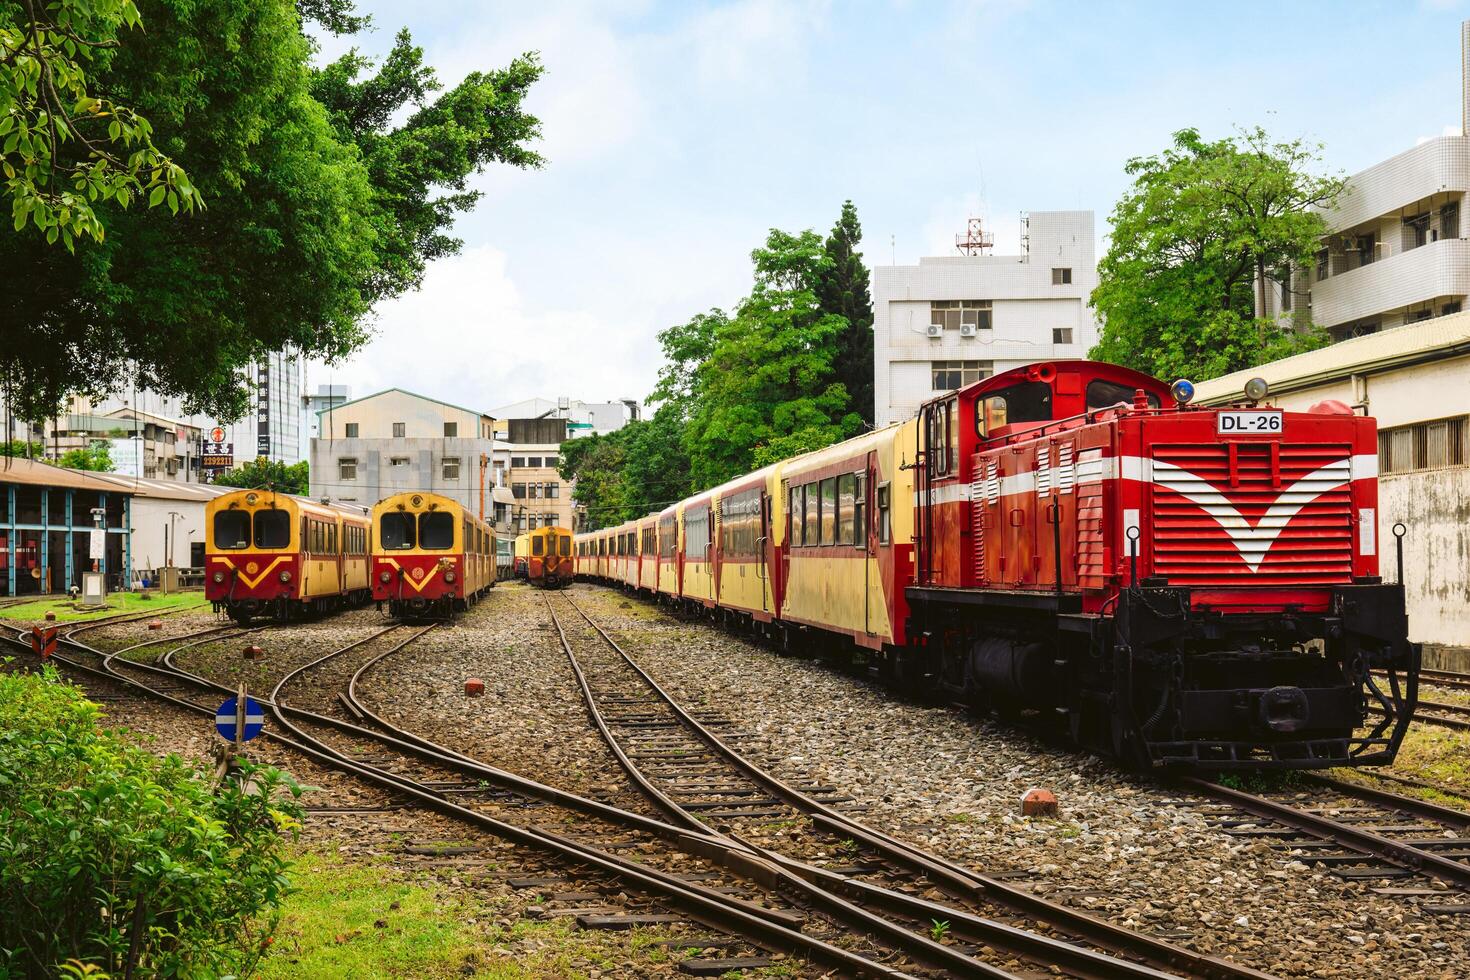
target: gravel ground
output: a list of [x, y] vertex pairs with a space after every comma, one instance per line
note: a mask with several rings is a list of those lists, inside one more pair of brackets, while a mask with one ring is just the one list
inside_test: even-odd
[[[1463, 917], [1424, 914], [1408, 901], [1374, 894], [1369, 889], [1402, 881], [1350, 883], [1291, 859], [1262, 841], [1241, 840], [1209, 828], [1200, 812], [1158, 786], [1126, 776], [1102, 760], [1049, 748], [1020, 733], [950, 708], [915, 705], [866, 682], [811, 661], [785, 658], [714, 627], [682, 622], [643, 602], [597, 586], [577, 585], [571, 594], [677, 697], [727, 707], [757, 733], [775, 772], [787, 776], [814, 775], [859, 799], [865, 822], [990, 874], [1009, 870], [1025, 874], [1017, 883], [1141, 930], [1287, 977], [1467, 977], [1470, 948]], [[1062, 808], [1058, 819], [1023, 819], [1017, 803], [1027, 789], [1039, 786], [1056, 791]]]
[[[614, 881], [571, 872], [559, 864], [446, 817], [411, 809], [387, 792], [324, 767], [286, 747], [262, 739], [250, 744], [249, 758], [285, 769], [308, 788], [301, 802], [309, 809], [298, 847], [375, 867], [385, 882], [409, 879], [433, 888], [450, 905], [469, 905], [479, 911], [471, 923], [484, 946], [457, 971], [466, 977], [508, 962], [536, 977], [639, 978], [677, 975], [677, 959], [664, 948], [667, 940], [709, 935], [696, 924], [621, 932], [563, 930], [553, 922], [555, 908], [569, 904], [545, 901], [543, 892], [598, 892], [608, 897], [603, 904], [631, 911], [659, 911], [641, 897], [624, 893]], [[367, 634], [385, 622], [372, 611], [357, 611], [311, 623], [272, 628], [270, 639], [253, 638], [268, 650], [268, 660], [241, 666], [241, 640], [194, 648], [180, 658], [180, 666], [208, 673], [217, 680], [233, 679], [238, 670], [262, 671], [261, 686], [288, 668]], [[153, 751], [176, 753], [207, 766], [216, 738], [208, 719], [165, 704], [135, 698], [120, 687], [92, 682], [82, 685], [104, 706], [106, 722]], [[83, 639], [101, 648], [116, 648], [156, 636], [142, 623], [95, 630]], [[185, 614], [164, 619], [174, 636], [215, 624], [212, 616]], [[478, 848], [472, 854], [406, 854], [406, 846], [447, 846]], [[546, 889], [512, 889], [509, 879], [522, 878], [554, 878], [558, 883]], [[815, 976], [793, 961], [776, 967], [782, 976]], [[293, 936], [282, 934], [274, 956], [291, 956]], [[476, 613], [463, 626], [443, 630], [446, 636], [473, 632]], [[347, 930], [337, 940], [371, 942], [371, 937]], [[384, 920], [392, 918], [385, 898]], [[574, 908], [598, 903], [572, 902]]]

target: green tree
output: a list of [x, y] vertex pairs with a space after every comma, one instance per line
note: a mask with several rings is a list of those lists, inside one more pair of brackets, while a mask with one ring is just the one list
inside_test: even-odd
[[715, 321], [709, 354], [695, 372], [694, 395], [684, 436], [694, 487], [710, 487], [778, 458], [827, 445], [859, 430], [861, 417], [847, 412], [848, 394], [833, 372], [838, 339], [847, 324], [842, 316], [822, 311], [815, 293], [830, 264], [821, 236], [810, 230], [794, 235], [772, 228], [763, 247], [754, 250], [755, 286], [730, 319]]
[[[184, 218], [99, 202], [108, 233], [103, 241], [78, 243], [75, 256], [19, 235], [0, 237], [0, 284], [10, 308], [0, 331], [0, 362], [17, 415], [50, 418], [66, 394], [102, 395], [132, 385], [184, 398], [187, 409], [226, 419], [242, 416], [248, 404], [239, 369], [271, 352], [289, 350], [333, 361], [365, 341], [364, 321], [373, 303], [418, 284], [425, 263], [458, 247], [442, 230], [476, 198], [464, 188], [468, 177], [496, 161], [531, 167], [540, 161], [522, 145], [536, 137], [539, 124], [522, 110], [521, 97], [542, 70], [529, 55], [502, 72], [476, 73], [433, 100], [434, 78], [404, 37], [382, 72], [359, 82], [369, 64], [354, 53], [317, 71], [309, 64], [314, 47], [291, 0], [139, 0], [147, 32], [135, 31], [96, 70], [97, 83], [147, 117], [159, 148], [184, 168], [209, 207]], [[356, 30], [364, 25], [344, 0], [309, 0], [302, 8], [332, 30]]]
[[309, 463], [304, 461], [289, 465], [263, 457], [257, 457], [219, 475], [214, 482], [219, 485], [248, 489], [273, 489], [277, 491], [304, 496], [309, 493]]
[[40, 443], [23, 440], [9, 440], [0, 443], [0, 458], [39, 458], [43, 455], [44, 446]]
[[829, 264], [820, 277], [817, 290], [821, 311], [845, 318], [846, 326], [838, 336], [833, 365], [836, 380], [844, 385], [849, 395], [851, 410], [859, 415], [866, 426], [871, 427], [875, 419], [874, 394], [874, 350], [873, 313], [870, 289], [870, 273], [857, 249], [862, 234], [855, 207], [849, 199], [843, 205], [840, 216], [824, 245]]
[[1193, 129], [1180, 130], [1164, 153], [1130, 160], [1125, 169], [1135, 182], [1113, 210], [1111, 244], [1099, 267], [1099, 282], [1091, 301], [1103, 320], [1102, 336], [1090, 356], [1136, 368], [1159, 377], [1210, 378], [1320, 345], [1325, 339], [1300, 313], [1288, 321], [1264, 317], [1266, 289], [1273, 283], [1290, 283], [1293, 269], [1308, 265], [1327, 227], [1320, 211], [1331, 207], [1345, 186], [1340, 178], [1317, 175], [1320, 147], [1300, 140], [1277, 142], [1258, 127], [1211, 143]]
[[69, 450], [61, 455], [59, 463], [62, 467], [80, 470], [104, 472], [112, 471], [113, 463], [110, 453], [110, 446], [107, 442], [97, 441], [87, 447]]
[[675, 403], [664, 403], [650, 418], [633, 422], [612, 433], [569, 440], [562, 444], [560, 474], [564, 479], [575, 482], [573, 498], [585, 514], [587, 526], [593, 529], [610, 526], [657, 512], [691, 493], [690, 461], [683, 444], [683, 421]]
[[108, 202], [125, 209], [135, 202], [146, 208], [167, 204], [171, 213], [194, 210], [200, 199], [184, 170], [154, 144], [150, 122], [116, 97], [121, 89], [103, 77], [124, 32], [135, 38], [142, 33], [140, 13], [133, 0], [0, 0], [0, 166], [11, 205], [13, 230], [18, 233], [29, 225], [51, 245], [60, 239], [69, 251], [82, 236], [100, 240], [106, 235], [99, 207]]

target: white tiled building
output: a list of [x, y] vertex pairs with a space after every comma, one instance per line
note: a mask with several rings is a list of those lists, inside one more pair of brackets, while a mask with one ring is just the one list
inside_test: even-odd
[[920, 404], [937, 394], [1011, 368], [1044, 359], [1084, 357], [1097, 340], [1097, 325], [1087, 301], [1096, 283], [1094, 220], [1091, 211], [1030, 212], [1027, 230], [1028, 247], [1021, 256], [961, 255], [920, 259], [918, 266], [878, 266], [873, 269], [876, 424], [883, 425], [912, 416]]

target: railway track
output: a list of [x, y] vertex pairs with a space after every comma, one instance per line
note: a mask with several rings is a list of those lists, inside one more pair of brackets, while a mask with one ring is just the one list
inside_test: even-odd
[[[291, 672], [265, 702], [288, 733], [267, 733], [272, 739], [322, 764], [359, 777], [412, 802], [461, 819], [500, 838], [539, 849], [573, 866], [577, 876], [603, 875], [615, 884], [607, 891], [632, 890], [679, 914], [587, 915], [592, 924], [633, 925], [689, 921], [715, 929], [758, 951], [773, 950], [805, 957], [847, 975], [892, 978], [912, 976], [890, 962], [893, 950], [876, 950], [871, 956], [804, 933], [798, 916], [729, 895], [718, 882], [725, 874], [698, 869], [706, 851], [742, 867], [753, 878], [770, 873], [742, 852], [641, 815], [617, 809], [496, 770], [390, 725], [355, 698], [354, 682], [365, 671], [428, 630], [419, 630], [403, 640], [370, 647], [389, 634], [414, 628], [395, 624]], [[64, 668], [107, 683], [120, 684], [196, 713], [212, 716], [215, 696], [231, 693], [230, 688], [169, 666], [122, 660], [67, 636], [63, 641], [72, 655], [53, 657]], [[357, 711], [387, 733], [278, 701], [291, 681], [352, 650], [368, 656], [349, 677], [347, 697], [336, 702], [350, 712]], [[676, 840], [680, 874], [615, 853], [627, 842], [643, 848], [651, 840]], [[578, 837], [540, 826], [544, 813], [522, 825], [505, 821], [499, 816], [551, 806], [567, 808], [566, 829], [576, 828]], [[730, 957], [694, 964], [694, 973], [761, 964], [757, 957]], [[621, 839], [602, 838], [605, 849], [588, 842], [585, 830], [591, 816], [604, 820]], [[698, 938], [677, 947], [731, 947], [730, 940]], [[302, 700], [322, 695], [329, 685], [313, 681]], [[632, 830], [642, 830], [644, 838], [631, 842]], [[437, 774], [423, 768], [423, 762], [441, 767]]]
[[1222, 832], [1241, 839], [1268, 839], [1272, 846], [1306, 864], [1322, 867], [1345, 879], [1363, 881], [1398, 879], [1406, 884], [1373, 888], [1377, 893], [1425, 900], [1422, 909], [1441, 914], [1470, 914], [1470, 813], [1383, 789], [1304, 772], [1301, 789], [1267, 794], [1250, 793], [1197, 778], [1179, 778], [1174, 784], [1216, 801], [1206, 816]]
[[[725, 717], [688, 709], [676, 701], [568, 595], [544, 598], [560, 641], [576, 675], [591, 718], [629, 777], [673, 823], [740, 845], [782, 870], [784, 885], [804, 902], [827, 904], [856, 928], [874, 931], [913, 955], [958, 975], [993, 975], [986, 959], [998, 951], [1023, 961], [1029, 969], [1058, 970], [1076, 976], [1159, 976], [1165, 969], [1199, 977], [1259, 977], [1263, 974], [1128, 930], [973, 872], [875, 831], [834, 808], [833, 788], [784, 782], [731, 746], [739, 737]], [[791, 854], [790, 835], [767, 833], [772, 825], [786, 828], [799, 824], [804, 844]], [[563, 603], [577, 614], [569, 632], [554, 605]], [[937, 942], [933, 932], [941, 925], [946, 944]]]

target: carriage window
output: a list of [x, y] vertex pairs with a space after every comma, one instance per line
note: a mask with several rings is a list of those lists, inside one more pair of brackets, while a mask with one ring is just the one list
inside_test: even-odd
[[532, 556], [539, 557], [543, 556], [544, 551], [543, 540], [542, 536], [536, 536], [531, 539], [531, 552]]
[[403, 512], [383, 514], [380, 523], [380, 544], [384, 550], [408, 550], [416, 547], [417, 540], [415, 515]]
[[569, 557], [571, 553], [571, 538], [562, 535], [559, 539], [559, 555], [562, 557]]
[[818, 510], [819, 506], [818, 483], [809, 483], [804, 486], [804, 512], [802, 541], [805, 546], [816, 546], [819, 542], [819, 534], [818, 529], [819, 523]]
[[214, 519], [214, 539], [216, 548], [223, 550], [237, 550], [250, 547], [250, 521], [249, 512], [234, 510], [216, 512]]
[[876, 502], [878, 526], [878, 539], [880, 544], [888, 544], [890, 539], [890, 500], [891, 490], [889, 484], [883, 483], [876, 488]]
[[789, 488], [789, 507], [788, 511], [789, 533], [788, 547], [798, 547], [802, 545], [802, 524], [804, 508], [801, 486]]
[[286, 511], [279, 509], [267, 509], [257, 511], [254, 516], [254, 544], [256, 548], [280, 549], [288, 547], [290, 536], [290, 516]]
[[837, 480], [837, 535], [836, 540], [837, 544], [852, 545], [857, 544], [855, 528], [856, 475], [850, 473], [839, 476]]
[[829, 545], [836, 543], [835, 531], [837, 526], [836, 509], [837, 497], [836, 478], [830, 478], [820, 481], [820, 544]]
[[946, 472], [953, 473], [958, 473], [959, 447], [959, 428], [957, 414], [957, 402], [954, 398], [945, 403], [945, 422], [948, 446], [948, 459]]
[[454, 520], [451, 514], [444, 512], [430, 512], [419, 515], [419, 533], [420, 547], [427, 550], [447, 550], [453, 547], [454, 532]]
[[867, 522], [867, 475], [864, 471], [854, 474], [855, 487], [854, 492], [854, 537], [852, 543], [858, 547], [866, 548], [868, 539]]
[[[1086, 405], [1088, 412], [1111, 407], [1120, 403], [1132, 405], [1136, 388], [1104, 380], [1093, 380], [1086, 387]], [[1150, 407], [1159, 409], [1160, 401], [1157, 395], [1150, 393], [1145, 396]]]
[[976, 433], [983, 437], [998, 427], [1013, 424], [1052, 420], [1052, 388], [1047, 382], [1036, 381], [1020, 383], [986, 396], [976, 414]]

